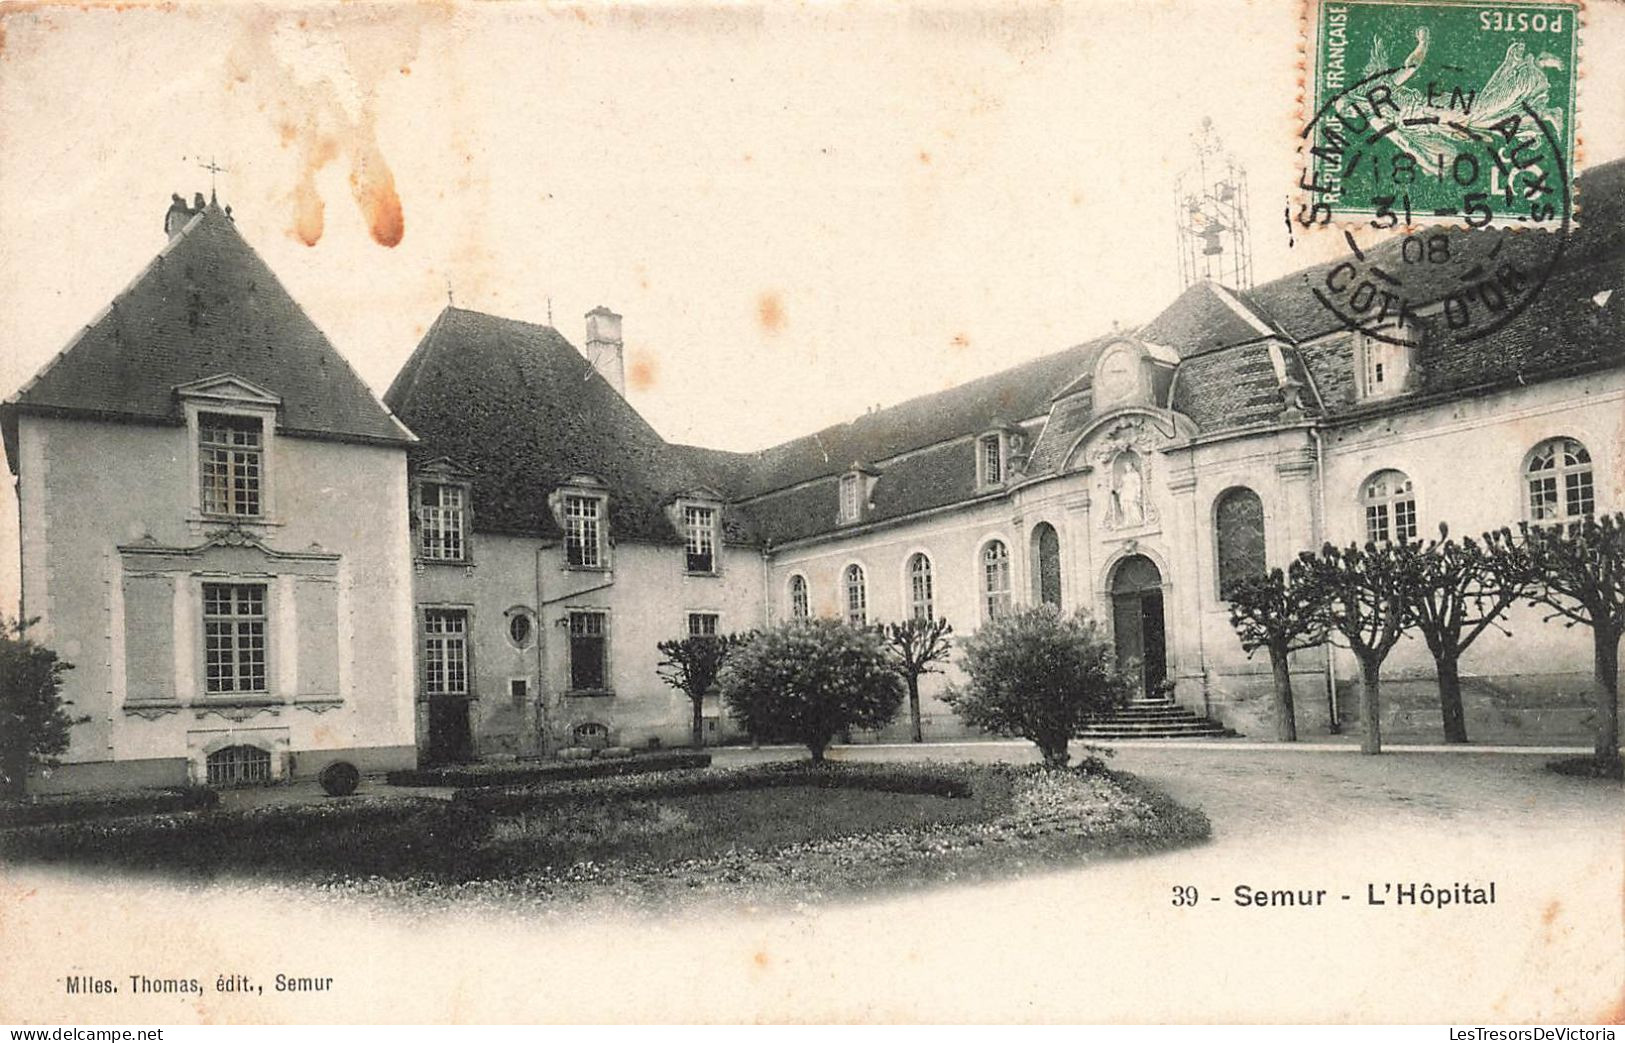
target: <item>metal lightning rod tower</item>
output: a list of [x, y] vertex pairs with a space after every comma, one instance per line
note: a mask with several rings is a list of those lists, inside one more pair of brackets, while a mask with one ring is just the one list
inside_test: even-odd
[[1175, 184], [1175, 200], [1182, 290], [1207, 279], [1243, 291], [1253, 286], [1245, 169], [1225, 150], [1208, 117], [1204, 117], [1199, 131], [1192, 136], [1197, 160], [1178, 174]]

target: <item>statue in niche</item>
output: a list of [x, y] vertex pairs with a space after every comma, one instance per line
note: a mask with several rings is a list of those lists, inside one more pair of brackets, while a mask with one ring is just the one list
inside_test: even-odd
[[1110, 500], [1112, 519], [1116, 525], [1133, 527], [1145, 522], [1144, 483], [1140, 460], [1137, 454], [1131, 451], [1125, 451], [1118, 454], [1112, 464]]

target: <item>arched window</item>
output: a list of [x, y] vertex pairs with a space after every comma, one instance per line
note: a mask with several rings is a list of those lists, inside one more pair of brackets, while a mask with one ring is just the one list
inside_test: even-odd
[[807, 619], [810, 615], [810, 602], [808, 586], [806, 578], [798, 573], [791, 576], [789, 584], [790, 610], [792, 619]]
[[1009, 551], [1001, 540], [991, 540], [983, 547], [981, 555], [982, 573], [982, 588], [984, 615], [988, 620], [1003, 615], [1011, 606], [1011, 577]]
[[916, 553], [909, 560], [908, 568], [909, 590], [909, 600], [912, 618], [930, 620], [935, 619], [932, 563], [924, 553]]
[[1579, 441], [1569, 438], [1554, 438], [1540, 444], [1531, 455], [1525, 474], [1528, 491], [1529, 515], [1531, 522], [1549, 522], [1576, 519], [1592, 513], [1595, 507], [1592, 462], [1588, 451]]
[[867, 623], [866, 581], [863, 569], [855, 563], [847, 567], [844, 574], [844, 581], [846, 597], [846, 619], [849, 624], [860, 626]]
[[1032, 540], [1035, 565], [1034, 572], [1035, 592], [1039, 603], [1060, 607], [1062, 603], [1060, 549], [1058, 534], [1053, 526], [1046, 522], [1041, 522], [1033, 529]]
[[1412, 483], [1408, 476], [1396, 470], [1385, 470], [1374, 475], [1363, 485], [1361, 497], [1364, 510], [1366, 538], [1369, 542], [1405, 541], [1415, 539], [1418, 531], [1415, 498]]
[[1230, 584], [1243, 578], [1263, 574], [1267, 571], [1263, 505], [1257, 493], [1245, 487], [1235, 487], [1222, 494], [1215, 505], [1215, 520], [1219, 590], [1221, 598]]
[[572, 732], [575, 744], [579, 746], [598, 748], [603, 748], [609, 745], [610, 734], [607, 726], [596, 722], [587, 722], [575, 726]]
[[271, 778], [271, 755], [269, 751], [249, 745], [234, 745], [215, 751], [206, 757], [206, 775], [208, 786], [227, 786], [269, 782]]

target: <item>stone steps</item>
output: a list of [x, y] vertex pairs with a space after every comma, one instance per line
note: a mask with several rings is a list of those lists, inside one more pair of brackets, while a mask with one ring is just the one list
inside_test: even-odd
[[1099, 720], [1089, 725], [1080, 736], [1084, 740], [1199, 738], [1236, 736], [1234, 731], [1171, 701], [1142, 700], [1132, 703], [1108, 717]]

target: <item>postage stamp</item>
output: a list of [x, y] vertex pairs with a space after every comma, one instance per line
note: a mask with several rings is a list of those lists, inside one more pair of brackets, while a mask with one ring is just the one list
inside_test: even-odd
[[1571, 208], [1581, 6], [1577, 4], [1522, 2], [1480, 3], [1449, 0], [1311, 0], [1307, 21], [1313, 82], [1305, 86], [1300, 187], [1310, 223], [1368, 219], [1377, 230], [1451, 222], [1472, 227], [1558, 226]]

